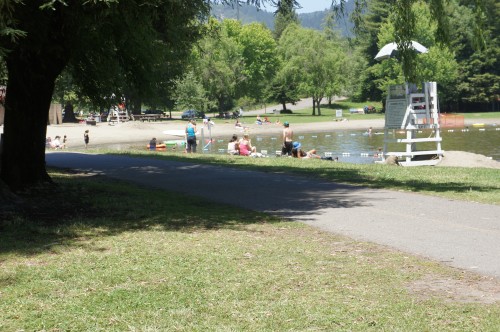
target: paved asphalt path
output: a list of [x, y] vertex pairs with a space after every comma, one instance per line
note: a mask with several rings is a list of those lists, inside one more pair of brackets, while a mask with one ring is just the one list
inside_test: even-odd
[[92, 155], [64, 152], [46, 154], [47, 165], [82, 170], [161, 189], [201, 196], [217, 202], [227, 203], [273, 214], [305, 223], [330, 232], [346, 235], [355, 239], [383, 244], [409, 253], [423, 256], [456, 267], [486, 275], [500, 278], [500, 206], [465, 202], [410, 193], [362, 188], [332, 183], [299, 176], [282, 174], [278, 172], [262, 172], [180, 162], [106, 155]]

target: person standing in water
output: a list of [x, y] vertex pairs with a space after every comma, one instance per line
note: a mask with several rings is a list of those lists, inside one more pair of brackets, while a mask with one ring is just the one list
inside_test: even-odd
[[185, 130], [186, 136], [186, 152], [189, 153], [196, 153], [197, 142], [196, 141], [196, 124], [195, 120], [190, 120], [187, 125]]
[[282, 156], [286, 155], [289, 156], [293, 155], [292, 154], [293, 144], [293, 132], [289, 127], [289, 123], [284, 121], [283, 126], [284, 126], [283, 133], [283, 137]]

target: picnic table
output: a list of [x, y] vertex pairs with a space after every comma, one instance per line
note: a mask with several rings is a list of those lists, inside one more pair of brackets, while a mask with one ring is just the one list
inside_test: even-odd
[[150, 122], [151, 121], [156, 121], [161, 120], [161, 114], [133, 114], [132, 116], [134, 121], [139, 120], [143, 122], [146, 121]]

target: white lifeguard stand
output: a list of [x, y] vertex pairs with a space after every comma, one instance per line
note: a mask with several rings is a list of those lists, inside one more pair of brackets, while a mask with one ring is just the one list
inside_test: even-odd
[[[397, 156], [400, 165], [409, 166], [436, 165], [442, 159], [443, 153], [441, 146], [442, 138], [440, 134], [438, 101], [437, 88], [436, 82], [423, 82], [420, 92], [414, 84], [395, 85], [389, 87], [386, 103], [383, 160], [392, 155]], [[417, 150], [419, 143], [426, 143], [430, 142], [435, 148], [431, 150], [427, 149]], [[388, 147], [389, 143], [398, 143], [392, 146], [401, 146], [403, 151], [388, 151]], [[396, 138], [396, 132], [402, 131], [406, 134], [406, 138]], [[424, 133], [426, 137], [418, 137], [417, 133]]]

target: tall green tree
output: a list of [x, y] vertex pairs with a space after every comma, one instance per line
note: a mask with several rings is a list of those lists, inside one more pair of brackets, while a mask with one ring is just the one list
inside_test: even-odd
[[312, 115], [316, 115], [316, 108], [318, 115], [321, 115], [320, 105], [323, 98], [332, 93], [332, 90], [340, 89], [341, 79], [342, 75], [340, 75], [345, 58], [340, 45], [329, 39], [324, 34], [314, 30], [302, 28], [296, 25], [291, 25], [284, 31], [280, 41], [280, 45], [286, 61], [293, 65], [297, 72], [298, 86], [300, 92], [306, 96], [313, 98], [313, 106]]
[[282, 59], [281, 57], [279, 63], [280, 63], [279, 68], [266, 90], [266, 100], [279, 102], [282, 106], [282, 110], [286, 112], [286, 104], [290, 103], [294, 104], [300, 100], [299, 89], [299, 69], [296, 64]]
[[208, 94], [208, 98], [216, 104], [218, 112], [224, 112], [232, 107], [234, 99], [237, 95], [239, 87], [245, 79], [244, 72], [244, 67], [243, 48], [233, 36], [239, 35], [240, 25], [236, 20], [224, 20], [221, 24], [214, 19], [211, 19], [209, 23], [211, 27], [210, 30], [214, 32], [206, 35], [199, 43], [195, 50], [195, 57], [193, 68], [197, 77], [199, 78]]
[[460, 83], [457, 90], [457, 97], [461, 111], [467, 110], [498, 111], [500, 107], [500, 23], [498, 19], [500, 12], [500, 4], [493, 0], [484, 0], [485, 23], [482, 34], [487, 48], [478, 51], [476, 43], [475, 23], [476, 19], [471, 1], [460, 1], [462, 6], [456, 5], [452, 22], [452, 44], [456, 54], [457, 60], [460, 64]]
[[[354, 18], [357, 23], [355, 31], [356, 37], [353, 42], [356, 50], [353, 52], [362, 57], [357, 63], [365, 68], [371, 67], [377, 63], [374, 57], [377, 53], [379, 49], [378, 42], [378, 34], [381, 26], [387, 19], [391, 11], [391, 6], [394, 5], [395, 0], [372, 0], [367, 3], [367, 7], [362, 13], [358, 11], [354, 13]], [[381, 92], [377, 87], [375, 83], [375, 78], [371, 70], [359, 70], [356, 81], [361, 83], [352, 89], [353, 98], [359, 100], [381, 100], [382, 96]], [[358, 19], [356, 15], [363, 15]]]
[[238, 41], [243, 46], [244, 72], [245, 78], [241, 87], [241, 93], [255, 100], [262, 100], [264, 95], [264, 91], [274, 76], [278, 69], [278, 58], [276, 52], [277, 44], [273, 38], [272, 33], [268, 28], [261, 24], [254, 23], [243, 26], [238, 37]]
[[300, 24], [298, 16], [295, 9], [300, 7], [300, 5], [297, 1], [293, 0], [281, 0], [277, 1], [273, 1], [273, 2], [277, 8], [275, 12], [274, 29], [274, 39], [279, 40], [284, 30], [291, 24]]
[[243, 25], [239, 21], [232, 19], [226, 19], [221, 22], [211, 19], [207, 26], [207, 31], [211, 31], [194, 48], [194, 56], [190, 66], [196, 78], [204, 87], [207, 96], [220, 112], [227, 111], [233, 106], [234, 100], [243, 97], [247, 97], [251, 99], [260, 101], [264, 99], [264, 92], [270, 81], [275, 75], [278, 65], [278, 59], [276, 53], [276, 44], [269, 29], [263, 25], [258, 23]]
[[210, 102], [209, 98], [207, 97], [207, 93], [203, 85], [193, 71], [188, 71], [184, 76], [176, 81], [174, 96], [175, 100], [175, 105], [177, 109], [194, 109], [206, 112], [217, 106]]

